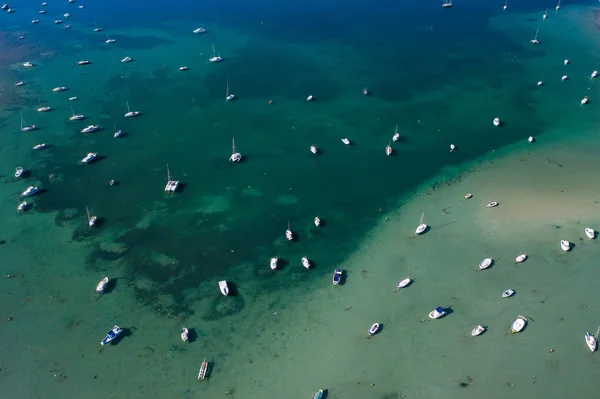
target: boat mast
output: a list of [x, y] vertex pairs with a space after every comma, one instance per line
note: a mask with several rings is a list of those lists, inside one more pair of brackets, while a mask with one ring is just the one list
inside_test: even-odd
[[168, 177], [168, 181], [171, 181], [170, 171], [169, 169], [169, 165], [167, 164]]
[[596, 340], [598, 340], [598, 338], [600, 334], [600, 327], [599, 327], [595, 335]]
[[226, 96], [226, 98], [229, 97], [229, 92], [228, 81], [227, 81]]
[[88, 208], [86, 205], [86, 209], [88, 221], [88, 224], [91, 218], [90, 217], [90, 213]]
[[423, 212], [421, 217], [420, 220], [419, 224], [420, 226], [423, 222], [424, 212]]
[[213, 43], [212, 48], [213, 51], [212, 52], [212, 58], [215, 58], [215, 46]]
[[22, 112], [20, 113], [21, 117], [21, 130], [23, 129], [24, 119], [22, 113]]
[[232, 154], [235, 154], [236, 153], [235, 149], [235, 145], [234, 138], [232, 138]]
[[128, 111], [128, 114], [130, 111], [131, 113], [130, 108], [128, 101], [126, 103]]

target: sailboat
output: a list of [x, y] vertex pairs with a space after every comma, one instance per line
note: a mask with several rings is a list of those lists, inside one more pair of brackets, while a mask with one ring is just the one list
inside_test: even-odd
[[111, 44], [116, 42], [116, 40], [114, 39], [110, 39], [108, 35], [106, 35], [107, 39], [105, 42], [107, 44]]
[[235, 95], [230, 93], [229, 90], [228, 82], [227, 81], [226, 96], [226, 101], [231, 101], [235, 99]]
[[597, 345], [597, 340], [600, 333], [600, 327], [599, 327], [595, 335], [592, 335], [588, 332], [586, 332], [585, 337], [586, 344], [591, 352], [595, 352]]
[[292, 241], [293, 239], [293, 234], [290, 228], [290, 223], [288, 220], [288, 228], [285, 233], [285, 236], [288, 241]]
[[415, 232], [416, 235], [420, 235], [421, 234], [426, 230], [428, 226], [427, 225], [423, 223], [424, 212], [423, 212], [418, 226]]
[[546, 9], [544, 13], [542, 18], [544, 19], [542, 20], [546, 20], [548, 11], [548, 9]]
[[505, 3], [503, 7], [503, 10], [506, 10], [507, 8], [507, 0], [505, 0]]
[[539, 40], [537, 39], [539, 32], [539, 27], [536, 31], [535, 37], [529, 41], [531, 42], [529, 43], [535, 44], [539, 44]]
[[229, 159], [232, 162], [240, 162], [242, 158], [242, 154], [236, 151], [235, 145], [234, 138], [232, 138], [232, 154]]
[[128, 101], [126, 103], [128, 112], [123, 116], [128, 117], [135, 117], [139, 115], [139, 112], [137, 111], [131, 111], [130, 108]]
[[92, 226], [93, 228], [97, 221], [97, 216], [90, 216], [90, 213], [88, 208], [86, 205], [86, 209], [88, 220], [88, 224], [91, 229]]
[[82, 120], [86, 117], [82, 114], [75, 114], [72, 107], [71, 106], [72, 116], [68, 119], [71, 121], [75, 121]]
[[395, 131], [392, 139], [394, 142], [398, 141], [400, 139], [400, 135], [398, 131], [398, 125], [396, 125]]
[[442, 3], [442, 7], [446, 8], [451, 7], [452, 7], [452, 1], [450, 0], [444, 0], [443, 5]]
[[26, 125], [24, 121], [24, 119], [22, 113], [21, 114], [21, 131], [25, 132], [28, 131], [32, 131], [36, 129], [36, 126], [34, 125]]
[[175, 181], [171, 180], [170, 172], [168, 164], [167, 165], [168, 177], [168, 181], [166, 186], [165, 187], [165, 192], [175, 192], [177, 189], [179, 185], [179, 181]]
[[223, 60], [220, 55], [219, 53], [218, 57], [215, 52], [215, 47], [213, 43], [212, 50], [212, 56], [209, 60], [209, 62], [214, 63], [219, 62]]
[[556, 7], [556, 11], [557, 11], [561, 8], [560, 7], [561, 0], [558, 0], [558, 3]]
[[38, 95], [38, 100], [40, 107], [38, 108], [37, 109], [38, 112], [46, 112], [51, 110], [51, 107], [47, 106], [42, 106], [41, 103], [39, 96]]
[[386, 155], [390, 156], [391, 155], [393, 151], [389, 143], [388, 144], [385, 149], [385, 151]]

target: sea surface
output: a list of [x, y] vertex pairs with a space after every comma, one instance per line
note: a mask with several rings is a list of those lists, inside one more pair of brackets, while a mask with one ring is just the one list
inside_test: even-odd
[[[600, 244], [585, 237], [583, 227], [600, 228], [600, 187], [597, 183], [600, 80], [589, 77], [600, 65], [597, 1], [563, 1], [558, 11], [553, 0], [510, 1], [494, 0], [456, 0], [452, 8], [442, 8], [440, 1], [208, 1], [50, 0], [40, 16], [41, 2], [17, 0], [8, 3], [15, 13], [0, 12], [0, 336], [0, 398], [274, 398], [309, 398], [320, 388], [332, 399], [597, 397], [600, 387], [600, 356], [587, 350], [583, 336], [600, 328], [597, 263], [600, 259]], [[32, 184], [43, 190], [18, 214], [19, 194]], [[102, 347], [100, 341], [115, 323], [127, 331], [117, 343]], [[519, 314], [529, 318], [525, 331], [512, 335], [509, 326]], [[178, 193], [164, 193], [168, 173], [182, 184]], [[427, 314], [439, 305], [451, 311], [441, 320], [430, 320]], [[244, 158], [240, 164], [230, 164], [232, 138]], [[196, 380], [201, 361], [211, 362], [208, 380]], [[335, 286], [330, 281], [334, 268], [344, 269], [343, 285]], [[104, 274], [112, 279], [103, 296], [94, 291]], [[80, 160], [90, 151], [100, 155], [94, 164], [82, 166]], [[479, 272], [478, 263], [487, 256], [495, 259], [492, 268]], [[429, 231], [418, 237], [414, 233], [422, 214]], [[86, 208], [100, 219], [96, 228], [88, 228]], [[218, 280], [228, 280], [232, 295], [220, 295]], [[413, 284], [395, 292], [396, 282], [410, 275]], [[366, 330], [375, 322], [383, 324], [379, 333], [369, 338]], [[469, 332], [480, 323], [489, 329], [475, 339]], [[190, 343], [180, 342], [181, 327], [191, 329]], [[97, 123], [101, 131], [82, 135], [81, 128]], [[561, 238], [574, 243], [569, 253], [559, 250]], [[213, 46], [224, 61], [209, 64]], [[142, 113], [138, 118], [123, 118], [129, 107]], [[512, 299], [500, 298], [506, 287], [518, 292]], [[20, 132], [21, 122], [39, 127], [33, 132]], [[268, 268], [272, 256], [280, 258], [278, 271]], [[68, 121], [73, 112], [86, 115], [85, 121]], [[283, 237], [288, 224], [295, 235], [291, 243]], [[303, 255], [312, 260], [310, 271], [300, 265]], [[526, 263], [513, 263], [520, 252], [529, 255]], [[17, 165], [26, 169], [23, 178], [13, 178]], [[237, 101], [225, 102], [227, 84]], [[37, 143], [47, 143], [48, 149], [32, 151]], [[402, 139], [391, 142], [396, 125]], [[497, 208], [485, 208], [488, 201], [500, 202]], [[539, 45], [530, 43], [539, 28]], [[202, 25], [207, 33], [191, 33]], [[42, 104], [53, 110], [36, 112]]]

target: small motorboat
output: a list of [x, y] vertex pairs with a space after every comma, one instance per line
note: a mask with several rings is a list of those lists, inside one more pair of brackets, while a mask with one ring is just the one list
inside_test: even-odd
[[41, 10], [40, 9], [39, 14], [46, 14], [47, 13], [46, 10]]
[[512, 323], [511, 327], [511, 331], [513, 334], [516, 333], [521, 332], [524, 328], [526, 326], [527, 320], [524, 316], [519, 315], [517, 319]]
[[561, 78], [562, 81], [566, 81], [568, 78], [568, 76], [567, 75], [563, 75]]
[[82, 164], [88, 164], [94, 161], [97, 157], [97, 153], [93, 152], [91, 152], [87, 154], [81, 161]]
[[429, 317], [432, 319], [438, 319], [442, 317], [447, 314], [447, 312], [443, 307], [439, 306], [429, 313]]
[[471, 333], [472, 336], [478, 336], [482, 334], [482, 333], [486, 331], [486, 329], [484, 326], [480, 325], [479, 325], [473, 329]]
[[45, 143], [41, 143], [33, 146], [33, 150], [40, 150], [46, 148], [46, 144]]
[[62, 16], [65, 18], [67, 18], [71, 17], [71, 14], [70, 13], [66, 13]]
[[315, 145], [311, 145], [310, 147], [310, 151], [314, 154], [317, 154], [318, 152], [318, 150], [316, 146]]
[[498, 126], [500, 125], [500, 121], [499, 118], [494, 118], [493, 121], [494, 126]]
[[99, 130], [99, 126], [97, 125], [90, 125], [87, 127], [82, 129], [81, 132], [82, 133], [91, 133]]
[[51, 110], [51, 107], [47, 106], [45, 106], [37, 108], [37, 111], [40, 112], [46, 112]]
[[520, 254], [520, 255], [516, 257], [515, 261], [516, 263], [520, 263], [524, 262], [527, 258], [527, 254]]
[[39, 188], [34, 186], [30, 186], [23, 192], [20, 195], [21, 198], [33, 196], [41, 190]]
[[585, 105], [586, 104], [590, 101], [589, 100], [587, 96], [585, 96], [581, 101], [581, 105]]
[[502, 298], [507, 298], [512, 296], [516, 293], [515, 292], [514, 290], [509, 288], [502, 292]]
[[285, 233], [285, 237], [288, 241], [292, 241], [293, 239], [293, 234], [290, 228], [290, 224], [288, 221], [288, 228]]
[[535, 140], [536, 139], [532, 136], [531, 135], [528, 139], [529, 144], [530, 143], [533, 143]]
[[26, 201], [22, 201], [18, 206], [17, 210], [19, 211], [17, 212], [21, 212], [25, 211], [28, 205], [28, 204]]
[[26, 62], [22, 65], [26, 68], [31, 68], [35, 66], [32, 62]]
[[594, 70], [591, 75], [591, 78], [596, 78], [598, 75], [598, 71], [596, 70]]
[[450, 144], [450, 152], [453, 152], [456, 148], [457, 147], [453, 144]]
[[71, 97], [67, 100], [71, 101], [74, 101], [78, 99], [76, 96], [72, 96], [74, 97]]
[[418, 226], [416, 229], [415, 234], [418, 235], [422, 234], [427, 228], [428, 227], [427, 224], [423, 223], [423, 220], [424, 214], [423, 212]]
[[567, 59], [564, 60], [564, 65], [567, 65], [571, 62]]
[[107, 44], [112, 44], [116, 42], [116, 40], [114, 39], [108, 39], [104, 42]]
[[343, 270], [341, 269], [336, 269], [334, 272], [332, 280], [334, 285], [338, 285], [341, 281], [343, 273]]
[[105, 338], [101, 341], [101, 345], [105, 345], [108, 344], [114, 340], [118, 337], [123, 333], [123, 329], [116, 325], [114, 325], [114, 327], [109, 331], [108, 332]]
[[0, 8], [1, 10], [5, 11], [9, 8], [8, 4], [3, 4]]
[[35, 19], [31, 21], [31, 24], [38, 24], [40, 21], [36, 19]]
[[126, 63], [131, 62], [134, 60], [131, 57], [127, 56], [122, 59], [121, 58], [121, 63]]
[[312, 399], [322, 399], [324, 394], [324, 391], [321, 389], [320, 388], [312, 397]]
[[276, 270], [278, 265], [278, 258], [276, 257], [272, 257], [270, 261], [270, 267], [272, 270]]
[[204, 28], [200, 27], [195, 29], [194, 28], [193, 33], [197, 34], [204, 33], [207, 31]]
[[189, 68], [186, 66], [182, 66], [177, 69], [180, 71], [187, 71]]
[[380, 327], [380, 325], [379, 323], [375, 323], [369, 328], [368, 332], [369, 336], [371, 336], [377, 333]]
[[319, 217], [318, 216], [314, 218], [314, 223], [316, 227], [319, 227], [321, 223], [321, 221]]
[[387, 156], [390, 156], [392, 154], [393, 150], [390, 145], [389, 143], [385, 148], [385, 152]]
[[350, 145], [351, 143], [348, 138], [342, 138], [341, 141], [346, 145]]
[[309, 259], [305, 256], [306, 257], [302, 257], [301, 261], [303, 266], [307, 269], [310, 269], [310, 263]]
[[188, 340], [189, 330], [187, 328], [183, 327], [180, 335], [183, 342], [188, 342]]
[[16, 86], [20, 86], [24, 85], [24, 82], [23, 81], [19, 81], [14, 85]]
[[474, 196], [470, 193], [466, 193], [468, 194], [465, 194], [465, 199], [469, 199], [473, 197]]
[[560, 242], [560, 246], [563, 251], [568, 252], [570, 250], [571, 244], [569, 241], [565, 240], [561, 240]]
[[499, 203], [495, 201], [493, 201], [486, 204], [487, 209], [488, 208], [492, 208], [495, 207], [499, 205]]
[[209, 364], [205, 359], [201, 364], [201, 365], [198, 376], [198, 380], [203, 380], [206, 378], [208, 371]]
[[63, 22], [62, 20], [58, 19], [54, 21], [54, 24], [62, 24]]
[[314, 98], [313, 95], [309, 95], [306, 100], [306, 101], [311, 102], [309, 101], [313, 101]]
[[116, 130], [113, 135], [114, 138], [117, 138], [121, 136], [122, 132], [121, 130]]
[[363, 89], [363, 93], [365, 96], [369, 94], [368, 88], [366, 87], [364, 88]]
[[97, 293], [103, 293], [109, 281], [109, 278], [105, 276], [106, 277], [103, 277], [97, 285], [96, 290]]
[[479, 266], [480, 270], [483, 270], [488, 268], [492, 265], [493, 261], [493, 259], [491, 258], [486, 258], [480, 262]]
[[406, 287], [410, 284], [412, 280], [411, 281], [410, 277], [408, 277], [402, 280], [397, 283], [397, 288], [400, 289]]
[[90, 61], [88, 60], [81, 60], [83, 61], [78, 61], [77, 64], [80, 65], [86, 65], [90, 64]]
[[587, 237], [591, 239], [594, 239], [596, 235], [596, 233], [594, 229], [588, 227], [584, 229], [584, 231]]
[[537, 86], [542, 86], [543, 85], [543, 81], [538, 81], [537, 84]]
[[220, 291], [223, 295], [228, 296], [229, 292], [229, 289], [226, 280], [223, 280], [218, 282]]
[[56, 87], [51, 90], [54, 92], [62, 92], [67, 90], [67, 88], [63, 86], [59, 86], [61, 87]]
[[24, 171], [24, 168], [22, 167], [17, 167], [14, 175], [16, 177], [14, 178], [18, 178], [21, 177]]
[[595, 352], [597, 345], [597, 341], [596, 337], [588, 332], [586, 332], [585, 337], [586, 344], [591, 352]]

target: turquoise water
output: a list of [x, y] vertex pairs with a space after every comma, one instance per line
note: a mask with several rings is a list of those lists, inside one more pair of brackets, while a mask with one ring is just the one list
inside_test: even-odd
[[[470, 290], [469, 301], [478, 301], [486, 290], [501, 292], [512, 281], [501, 264], [489, 271], [501, 281], [478, 289], [476, 281], [432, 266], [448, 261], [475, 265], [490, 253], [525, 241], [503, 258], [534, 248], [540, 253], [554, 248], [558, 237], [549, 226], [598, 219], [593, 208], [581, 206], [581, 214], [557, 217], [565, 204], [550, 199], [532, 228], [535, 238], [506, 234], [523, 219], [522, 209], [493, 223], [463, 209], [458, 220], [443, 219], [460, 205], [443, 203], [472, 191], [479, 202], [496, 195], [484, 177], [465, 187], [462, 180], [475, 158], [485, 155], [484, 167], [517, 164], [527, 136], [536, 136], [540, 144], [528, 183], [536, 187], [526, 198], [580, 175], [583, 182], [594, 177], [581, 171], [593, 158], [597, 83], [588, 77], [599, 63], [593, 8], [568, 4], [557, 13], [545, 0], [512, 5], [503, 14], [501, 2], [465, 2], [445, 11], [435, 2], [373, 6], [368, 3], [307, 2], [284, 6], [276, 2], [176, 2], [170, 5], [112, 1], [47, 4], [48, 15], [37, 15], [38, 7], [15, 1], [13, 14], [1, 13], [3, 58], [0, 166], [2, 173], [0, 233], [3, 273], [15, 277], [0, 280], [3, 312], [12, 320], [1, 327], [14, 344], [2, 349], [3, 383], [10, 397], [260, 397], [308, 397], [318, 388], [329, 388], [331, 397], [503, 397], [514, 381], [523, 396], [562, 392], [575, 382], [583, 398], [595, 389], [588, 369], [574, 376], [585, 330], [594, 330], [598, 321], [581, 313], [572, 358], [545, 361], [548, 369], [568, 373], [562, 386], [552, 382], [552, 372], [532, 371], [539, 364], [519, 352], [519, 344], [546, 351], [555, 324], [541, 320], [507, 350], [505, 331], [516, 314], [536, 310], [534, 295], [514, 298], [532, 306], [497, 308], [496, 300], [456, 311], [435, 329], [420, 321], [435, 305], [448, 305], [460, 295], [452, 289]], [[544, 159], [555, 159], [554, 150], [573, 140], [571, 157], [559, 162], [571, 173], [549, 180]], [[25, 214], [16, 215], [17, 195], [31, 184], [45, 188]], [[465, 337], [479, 314], [490, 313], [490, 331], [474, 344]], [[99, 341], [114, 322], [128, 329], [128, 337], [98, 352]], [[449, 232], [422, 236], [435, 244], [418, 244], [412, 233], [422, 211], [433, 229]], [[394, 282], [420, 264], [411, 291], [397, 293], [390, 303]], [[551, 290], [553, 281], [539, 281], [539, 270], [519, 276], [525, 284]], [[184, 187], [178, 194], [164, 194], [168, 166]], [[110, 292], [98, 298], [92, 289], [104, 273], [114, 279]], [[209, 381], [196, 382], [199, 364], [205, 357], [215, 363]], [[346, 285], [332, 288], [329, 278], [336, 266], [347, 270]], [[246, 159], [240, 165], [228, 163], [232, 136]], [[177, 336], [182, 325], [194, 330], [195, 341], [183, 346]], [[217, 280], [227, 279], [237, 295], [225, 298], [218, 293]], [[366, 342], [366, 329], [377, 319], [385, 325], [381, 334]], [[393, 144], [394, 157], [384, 155], [397, 123], [403, 140]], [[31, 133], [19, 133], [20, 115], [41, 128]], [[87, 229], [85, 206], [102, 221], [97, 229]], [[77, 162], [92, 150], [102, 158], [85, 168]], [[207, 64], [213, 43], [226, 61]], [[282, 269], [272, 273], [267, 264], [273, 255], [282, 258]], [[298, 240], [289, 244], [283, 237], [289, 220]], [[578, 245], [567, 267], [585, 263]], [[13, 179], [13, 169], [21, 164], [29, 173], [23, 180]], [[78, 132], [93, 122], [103, 129], [87, 136]], [[525, 173], [506, 167], [492, 180]], [[126, 102], [143, 116], [125, 120]], [[311, 271], [302, 268], [299, 259], [306, 254], [315, 264]], [[224, 102], [226, 81], [239, 100]], [[583, 184], [574, 186], [575, 198], [588, 196]], [[89, 119], [70, 123], [71, 109]], [[44, 141], [51, 148], [34, 153], [32, 145]], [[527, 43], [540, 27], [540, 46]], [[115, 126], [126, 133], [122, 140], [111, 137]], [[311, 223], [317, 214], [326, 222], [321, 229]], [[35, 111], [41, 103], [55, 109], [43, 114]], [[21, 64], [29, 59], [38, 66], [26, 71]], [[496, 116], [505, 123], [499, 130], [490, 123]], [[591, 295], [593, 288], [588, 282], [579, 295]], [[209, 30], [200, 36], [191, 32], [199, 25]], [[56, 85], [70, 88], [62, 94], [50, 91]], [[591, 103], [581, 108], [579, 100], [589, 94]], [[501, 156], [489, 152], [513, 144]], [[316, 157], [308, 151], [312, 143], [321, 149]], [[476, 240], [480, 235], [496, 238], [495, 243]], [[405, 308], [395, 303], [412, 293]], [[344, 147], [340, 138], [348, 137], [355, 145]], [[476, 382], [461, 390], [467, 375]], [[551, 8], [547, 21], [540, 19], [545, 8]], [[557, 267], [551, 277], [565, 278]], [[118, 42], [106, 46], [106, 34]], [[119, 63], [127, 55], [135, 62]], [[449, 338], [443, 347], [439, 334]], [[59, 16], [64, 25], [51, 24]], [[92, 64], [76, 66], [84, 58]]]

